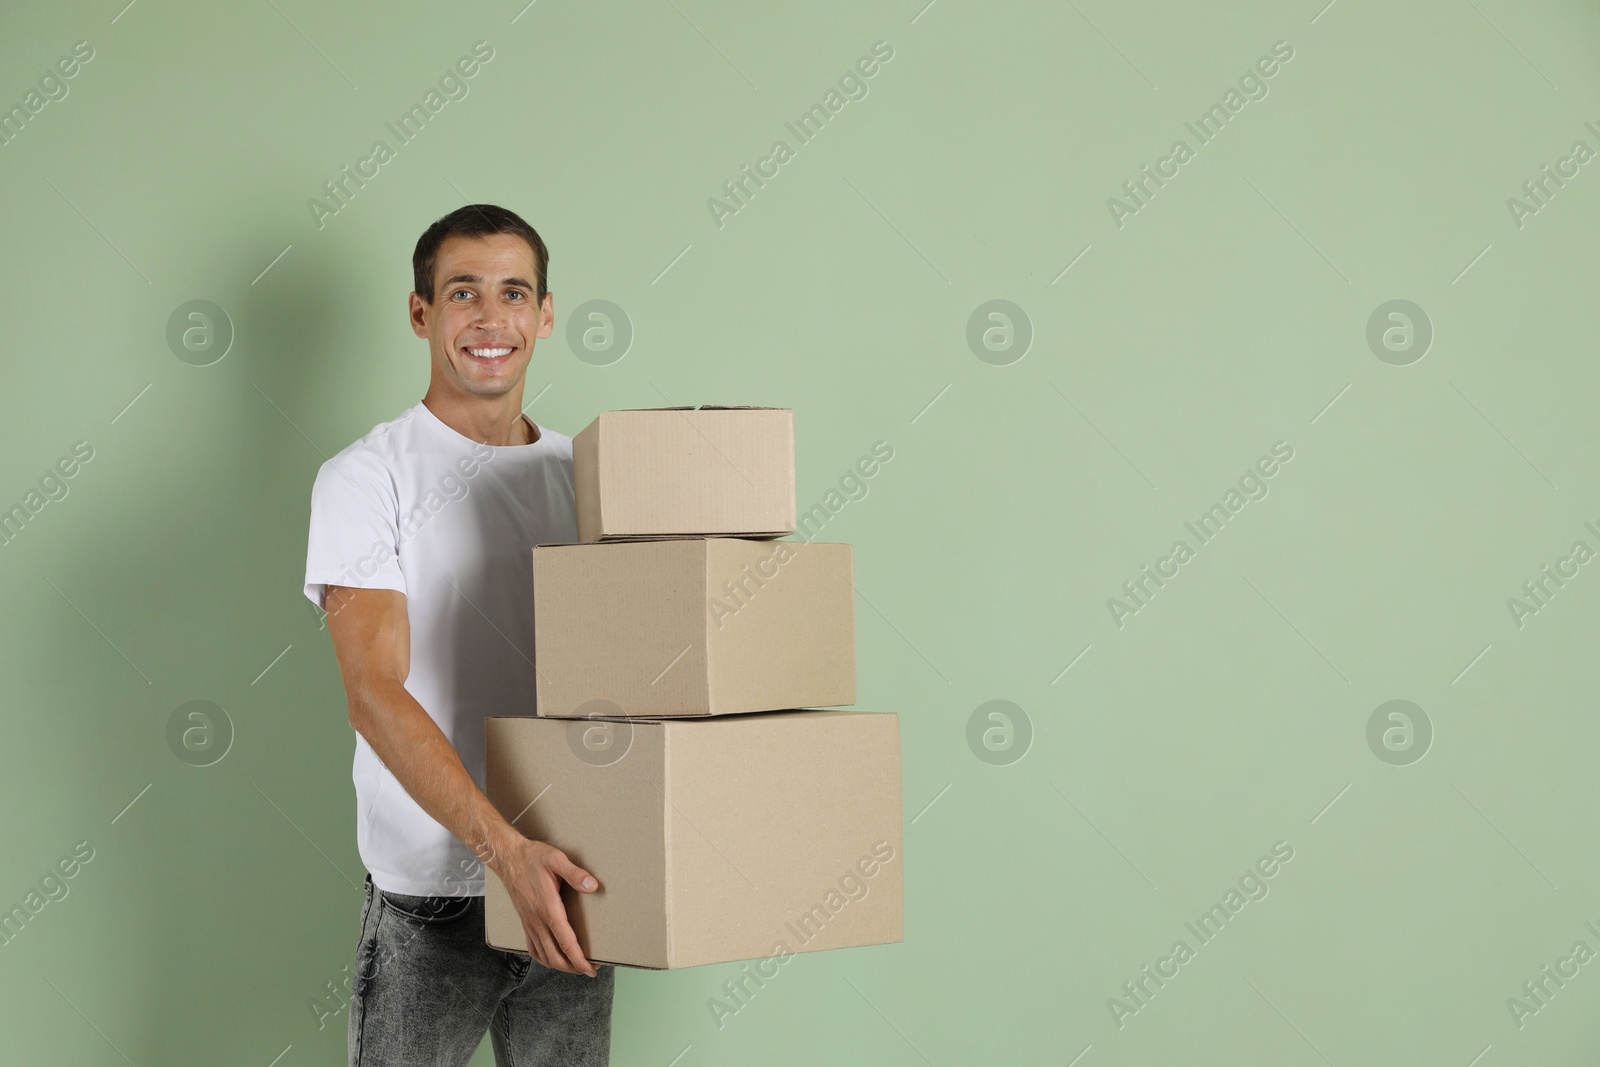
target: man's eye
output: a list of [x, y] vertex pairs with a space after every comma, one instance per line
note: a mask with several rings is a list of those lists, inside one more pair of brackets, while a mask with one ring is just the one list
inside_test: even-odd
[[508, 291], [507, 296], [509, 298], [515, 298], [519, 301], [523, 299], [526, 295], [518, 291]]
[[452, 298], [463, 296], [463, 295], [470, 296], [471, 292], [467, 290], [458, 290], [452, 293]]

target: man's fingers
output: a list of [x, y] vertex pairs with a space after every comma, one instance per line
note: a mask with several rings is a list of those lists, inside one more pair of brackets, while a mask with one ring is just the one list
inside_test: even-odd
[[576, 971], [592, 977], [596, 976], [595, 968], [586, 958], [569, 923], [564, 919], [552, 923], [551, 931], [567, 959]]
[[562, 959], [562, 954], [556, 945], [541, 915], [537, 915], [532, 925], [524, 922], [524, 932], [529, 954], [540, 964], [547, 967], [565, 969]]
[[575, 864], [562, 853], [558, 851], [551, 856], [556, 872], [573, 888], [583, 892], [594, 892], [599, 888], [597, 880], [588, 872]]
[[597, 969], [586, 958], [567, 917], [560, 891], [562, 881], [579, 892], [592, 893], [599, 889], [598, 879], [571, 861], [563, 851], [552, 846], [540, 846], [539, 864], [553, 879], [539, 879], [534, 894], [536, 904], [531, 926], [525, 925], [530, 952], [541, 964], [552, 969], [596, 977]]
[[551, 939], [546, 938], [544, 942], [544, 957], [541, 961], [547, 968], [573, 974], [573, 967], [566, 959], [562, 951]]
[[[570, 972], [571, 968], [548, 931], [541, 929], [535, 932], [538, 946], [538, 951], [534, 954], [537, 961], [548, 968]], [[530, 947], [534, 944], [534, 940], [530, 940]]]
[[551, 885], [546, 902], [545, 919], [550, 933], [574, 968], [579, 972], [595, 977], [595, 970], [584, 955], [569, 921], [557, 887]]

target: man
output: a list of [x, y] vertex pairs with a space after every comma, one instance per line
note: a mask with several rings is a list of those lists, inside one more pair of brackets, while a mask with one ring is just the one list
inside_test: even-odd
[[[356, 737], [357, 845], [368, 872], [349, 1019], [350, 1065], [465, 1065], [488, 1029], [499, 1066], [607, 1064], [614, 968], [586, 960], [565, 914], [560, 886], [595, 893], [599, 882], [556, 847], [524, 837], [483, 795], [485, 716], [533, 713], [535, 706], [531, 546], [576, 541], [571, 438], [529, 421], [521, 412], [525, 376], [536, 340], [552, 335], [554, 298], [547, 290], [548, 253], [539, 235], [518, 215], [493, 205], [471, 205], [445, 215], [426, 230], [415, 247], [409, 313], [412, 330], [429, 343], [432, 376], [424, 399], [323, 463], [313, 487], [305, 594], [325, 611]], [[522, 920], [533, 958], [489, 947], [483, 933], [483, 865], [503, 880]]]

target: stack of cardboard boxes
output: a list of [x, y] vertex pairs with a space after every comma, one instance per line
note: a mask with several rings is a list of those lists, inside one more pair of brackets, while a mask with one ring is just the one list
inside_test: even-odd
[[[537, 706], [534, 717], [496, 717], [487, 721], [486, 792], [499, 811], [528, 837], [554, 843], [602, 883], [597, 894], [564, 893], [570, 921], [589, 960], [657, 969], [788, 956], [798, 952], [900, 941], [903, 911], [898, 720], [894, 714], [810, 709], [855, 703], [854, 595], [850, 546], [776, 540], [796, 530], [793, 422], [789, 409], [708, 407], [605, 412], [573, 440], [579, 543], [533, 548]], [[527, 951], [522, 925], [499, 879], [486, 871], [486, 939], [497, 948]]]

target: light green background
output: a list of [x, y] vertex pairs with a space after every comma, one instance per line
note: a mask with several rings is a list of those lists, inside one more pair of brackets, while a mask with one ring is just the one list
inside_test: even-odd
[[[1519, 229], [1505, 201], [1600, 122], [1600, 12], [1586, 3], [1107, 3], [741, 5], [700, 0], [420, 4], [8, 3], [0, 14], [0, 103], [10, 106], [79, 39], [96, 56], [0, 155], [0, 290], [6, 322], [0, 506], [10, 508], [80, 439], [96, 456], [1, 553], [0, 907], [10, 908], [80, 839], [96, 856], [0, 955], [0, 1038], [8, 1062], [161, 1065], [343, 1063], [344, 1015], [319, 1030], [308, 1003], [353, 960], [361, 895], [343, 694], [327, 635], [301, 593], [310, 484], [321, 459], [421, 397], [428, 362], [404, 321], [411, 247], [427, 222], [466, 201], [500, 202], [528, 216], [551, 247], [557, 333], [535, 351], [526, 394], [537, 422], [574, 434], [601, 409], [744, 402], [795, 409], [800, 504], [810, 505], [880, 438], [896, 455], [822, 535], [855, 545], [861, 707], [903, 716], [906, 942], [798, 958], [719, 1031], [706, 1006], [736, 967], [620, 975], [614, 1045], [616, 1064], [1592, 1064], [1600, 1048], [1600, 963], [1589, 963], [1519, 1029], [1506, 1002], [1600, 923], [1595, 700], [1600, 575], [1589, 565], [1519, 629], [1505, 602], [1600, 520], [1592, 326], [1600, 166], [1588, 165]], [[1120, 629], [1105, 604], [1281, 439], [1295, 450], [1269, 487]], [[321, 230], [305, 204], [480, 39], [496, 57]], [[1107, 1004], [1278, 840], [1295, 850], [1269, 888], [1119, 1029]], [[720, 230], [705, 204], [880, 39], [895, 57]], [[1280, 39], [1295, 57], [1121, 229], [1105, 204]], [[193, 298], [225, 307], [237, 334], [225, 359], [199, 369], [168, 350], [167, 316]], [[168, 750], [167, 718], [193, 698], [224, 707], [237, 733], [223, 761], [197, 769]], [[567, 345], [567, 312], [594, 298], [621, 305], [637, 334], [625, 359], [594, 367]], [[1367, 347], [1367, 318], [1391, 298], [1420, 304], [1436, 332], [1424, 359], [1395, 367]], [[1395, 767], [1367, 747], [1367, 718], [1388, 699], [1416, 701], [1436, 733], [1423, 760]], [[967, 318], [991, 298], [1016, 302], [1036, 333], [1024, 359], [995, 367], [967, 348]], [[1019, 704], [1035, 733], [1022, 760], [995, 767], [968, 750], [967, 719], [993, 698]]]

